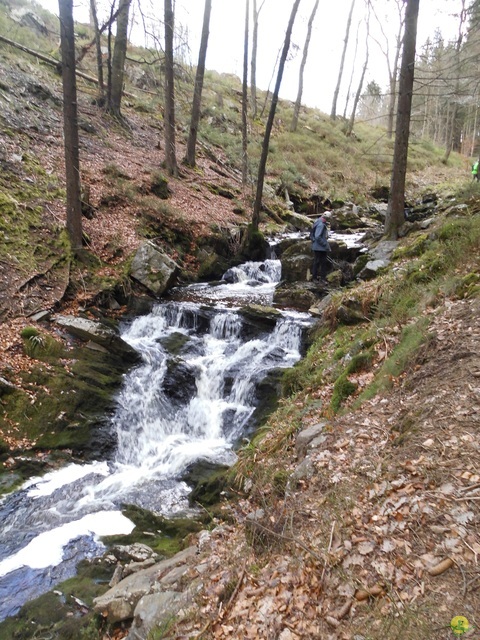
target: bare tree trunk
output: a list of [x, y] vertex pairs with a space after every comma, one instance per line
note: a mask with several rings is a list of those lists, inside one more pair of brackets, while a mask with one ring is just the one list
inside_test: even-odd
[[73, 250], [78, 251], [82, 246], [81, 197], [78, 124], [76, 79], [75, 68], [75, 51], [73, 9], [73, 0], [59, 0], [59, 11], [62, 63], [64, 135], [64, 143], [66, 178], [66, 227]]
[[346, 52], [348, 44], [349, 36], [350, 29], [355, 0], [352, 0], [352, 2], [347, 22], [346, 31], [344, 41], [344, 45], [341, 60], [337, 83], [334, 93], [330, 118], [333, 120], [336, 120], [336, 113], [337, 103], [343, 72]]
[[108, 23], [107, 46], [108, 53], [107, 54], [107, 94], [106, 99], [107, 107], [111, 102], [112, 80], [112, 26], [114, 11], [115, 2], [113, 2], [111, 8], [110, 14], [110, 18]]
[[307, 29], [307, 33], [299, 74], [299, 83], [297, 97], [294, 108], [294, 111], [291, 126], [291, 131], [295, 132], [297, 128], [302, 96], [303, 90], [303, 77], [308, 55], [308, 51], [311, 37], [313, 23], [318, 8], [319, 0], [316, 0], [315, 4], [309, 19]]
[[289, 49], [292, 30], [300, 0], [294, 0], [294, 2], [286, 32], [283, 48], [279, 63], [277, 78], [268, 117], [264, 136], [258, 173], [256, 195], [252, 217], [252, 231], [258, 231], [260, 211], [262, 202], [263, 190], [270, 136], [273, 124], [285, 63]]
[[456, 72], [455, 87], [453, 99], [452, 110], [451, 123], [449, 128], [447, 128], [446, 150], [442, 162], [446, 164], [448, 160], [453, 147], [457, 126], [457, 120], [460, 80], [460, 56], [463, 37], [463, 29], [467, 16], [467, 11], [465, 7], [465, 0], [462, 0], [462, 7], [460, 13], [458, 35], [455, 47], [455, 62]]
[[[343, 118], [345, 121], [348, 108], [353, 80], [355, 72], [355, 65], [353, 65], [350, 77], [345, 104], [343, 115]], [[356, 60], [357, 56], [358, 47], [359, 33], [361, 22], [359, 22], [357, 26], [355, 45], [354, 54], [353, 59]]]
[[474, 124], [473, 126], [472, 137], [472, 141], [470, 151], [470, 156], [473, 156], [475, 152], [476, 144], [477, 129], [478, 111], [478, 102], [475, 106]]
[[345, 130], [345, 134], [347, 137], [352, 135], [355, 119], [356, 112], [361, 95], [362, 90], [369, 59], [368, 42], [367, 40], [367, 49], [365, 61], [362, 70], [362, 72], [357, 90], [355, 97], [349, 121], [347, 126]]
[[257, 0], [253, 0], [253, 18], [252, 41], [251, 73], [251, 80], [250, 78], [251, 91], [252, 118], [255, 119], [257, 115], [257, 105], [256, 82], [256, 65], [258, 41], [258, 25], [259, 15], [265, 1], [263, 0], [257, 11]]
[[409, 135], [414, 75], [416, 40], [419, 5], [419, 0], [407, 0], [405, 16], [405, 26], [403, 50], [400, 74], [393, 162], [390, 191], [385, 223], [385, 235], [390, 239], [397, 239], [399, 229], [404, 223], [405, 187], [405, 180], [407, 164]]
[[118, 118], [121, 118], [121, 102], [123, 90], [124, 76], [124, 70], [127, 46], [127, 38], [129, 11], [131, 0], [120, 0], [118, 15], [116, 23], [116, 32], [112, 62], [111, 79], [111, 89], [109, 96], [108, 111]]
[[209, 29], [211, 10], [211, 0], [205, 0], [205, 5], [201, 40], [195, 82], [190, 127], [186, 153], [185, 162], [189, 166], [194, 167], [196, 163], [196, 145], [200, 115], [201, 100], [203, 87], [205, 68], [205, 64], [209, 34]]
[[101, 36], [99, 27], [97, 9], [96, 4], [96, 0], [90, 0], [90, 16], [93, 24], [95, 41], [96, 51], [98, 86], [98, 103], [103, 104], [105, 97], [105, 92], [103, 72], [103, 63], [101, 47]]
[[358, 103], [360, 99], [364, 81], [369, 59], [369, 39], [370, 17], [370, 5], [368, 2], [368, 9], [366, 21], [366, 55], [364, 64], [362, 70], [362, 72], [357, 90], [354, 101], [350, 118], [347, 126], [345, 131], [345, 135], [349, 136], [352, 134]]
[[172, 0], [165, 0], [164, 5], [165, 41], [165, 119], [164, 127], [165, 131], [165, 156], [166, 168], [169, 175], [178, 176], [178, 170], [176, 158], [175, 129], [175, 108], [174, 85], [174, 69], [173, 46], [174, 22], [174, 13]]
[[247, 96], [248, 86], [248, 59], [249, 37], [249, 0], [246, 0], [245, 11], [244, 44], [243, 76], [242, 91], [242, 184], [245, 188], [248, 180], [248, 146], [247, 123], [248, 95]]

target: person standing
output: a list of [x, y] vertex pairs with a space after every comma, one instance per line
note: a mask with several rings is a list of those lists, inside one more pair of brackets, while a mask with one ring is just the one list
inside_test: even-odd
[[472, 166], [472, 177], [473, 181], [479, 181], [480, 179], [480, 174], [479, 176], [480, 170], [480, 157]]
[[327, 222], [326, 218], [322, 215], [315, 222], [310, 232], [310, 238], [312, 242], [313, 259], [312, 274], [313, 280], [318, 280], [319, 275], [321, 280], [325, 280], [327, 273], [327, 259], [328, 253], [331, 250], [328, 241], [328, 235]]

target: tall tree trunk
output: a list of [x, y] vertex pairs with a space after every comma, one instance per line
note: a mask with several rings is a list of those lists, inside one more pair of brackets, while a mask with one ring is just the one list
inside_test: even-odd
[[345, 131], [345, 136], [351, 136], [352, 134], [355, 120], [356, 112], [361, 95], [362, 90], [366, 72], [368, 65], [369, 57], [368, 44], [367, 49], [365, 61], [363, 66], [361, 75], [359, 83], [352, 108], [351, 114], [347, 125]]
[[127, 46], [127, 38], [129, 11], [131, 0], [120, 0], [118, 15], [116, 23], [116, 33], [112, 60], [111, 83], [111, 90], [109, 93], [109, 98], [108, 111], [117, 117], [121, 118], [121, 102], [123, 90], [124, 76], [124, 70]]
[[73, 0], [59, 0], [59, 9], [62, 67], [63, 101], [65, 167], [66, 171], [66, 226], [73, 250], [78, 251], [82, 245], [81, 196], [77, 102], [75, 66], [75, 49], [73, 11]]
[[248, 88], [248, 60], [249, 38], [249, 0], [246, 0], [245, 9], [244, 45], [243, 75], [242, 92], [242, 183], [245, 188], [248, 180], [248, 134], [247, 130]]
[[106, 99], [107, 109], [111, 102], [112, 76], [112, 27], [114, 12], [115, 2], [113, 2], [111, 6], [110, 14], [110, 18], [108, 22], [107, 45], [107, 92]]
[[361, 95], [366, 72], [368, 66], [369, 58], [369, 40], [370, 18], [370, 4], [368, 4], [368, 9], [366, 21], [366, 55], [359, 83], [355, 97], [350, 118], [345, 130], [346, 137], [352, 134], [355, 120], [356, 112]]
[[462, 0], [462, 7], [460, 12], [460, 16], [457, 41], [455, 47], [455, 62], [456, 74], [455, 85], [452, 108], [451, 123], [449, 128], [447, 128], [446, 149], [442, 162], [446, 164], [454, 145], [454, 142], [457, 129], [457, 120], [460, 80], [460, 58], [463, 35], [463, 28], [467, 18], [467, 11], [465, 7], [465, 0]]
[[252, 230], [257, 232], [259, 224], [259, 219], [263, 193], [263, 189], [270, 136], [273, 124], [284, 68], [290, 44], [291, 35], [296, 14], [299, 6], [300, 0], [294, 0], [294, 2], [286, 32], [283, 48], [279, 63], [277, 78], [268, 117], [264, 136], [258, 173], [256, 195], [252, 217]]
[[304, 70], [306, 65], [313, 24], [318, 7], [319, 0], [316, 1], [309, 19], [307, 29], [307, 33], [299, 74], [299, 83], [297, 97], [294, 108], [294, 111], [291, 126], [291, 131], [295, 132], [297, 128], [303, 90], [303, 84]]
[[190, 127], [186, 153], [185, 162], [189, 166], [194, 167], [196, 163], [196, 145], [200, 115], [201, 100], [203, 87], [205, 68], [205, 64], [209, 34], [209, 29], [211, 10], [211, 0], [205, 0], [204, 16], [199, 54], [195, 80]]
[[405, 19], [404, 41], [400, 74], [393, 162], [389, 200], [387, 209], [385, 225], [385, 234], [388, 238], [393, 240], [398, 238], [398, 231], [404, 223], [405, 180], [407, 164], [411, 111], [414, 76], [415, 57], [417, 26], [419, 6], [419, 0], [407, 0]]
[[175, 131], [175, 107], [174, 84], [174, 69], [173, 46], [174, 24], [174, 13], [172, 0], [165, 0], [164, 5], [165, 45], [165, 118], [164, 126], [165, 134], [165, 156], [166, 168], [169, 175], [178, 176], [178, 171], [176, 156]]
[[90, 13], [91, 21], [93, 24], [95, 41], [96, 53], [98, 88], [98, 103], [103, 104], [105, 97], [105, 92], [103, 72], [103, 63], [101, 45], [101, 36], [99, 27], [97, 9], [96, 4], [96, 0], [90, 0]]
[[[353, 65], [350, 77], [346, 98], [343, 116], [344, 121], [346, 118], [351, 92], [355, 70], [355, 65]], [[361, 22], [359, 22], [357, 26], [355, 45], [353, 60], [356, 60], [357, 56], [358, 48], [359, 33]]]
[[354, 10], [355, 0], [352, 0], [352, 2], [347, 22], [346, 31], [344, 41], [344, 45], [341, 60], [337, 83], [334, 93], [331, 112], [330, 116], [332, 120], [336, 120], [336, 114], [337, 102], [340, 89], [344, 66], [346, 52], [348, 44], [351, 23], [353, 11]]
[[251, 72], [250, 84], [251, 86], [251, 95], [252, 117], [254, 120], [257, 116], [257, 105], [256, 82], [256, 64], [257, 58], [258, 36], [258, 25], [259, 15], [265, 1], [263, 0], [257, 11], [257, 0], [253, 0], [253, 17], [252, 40]]

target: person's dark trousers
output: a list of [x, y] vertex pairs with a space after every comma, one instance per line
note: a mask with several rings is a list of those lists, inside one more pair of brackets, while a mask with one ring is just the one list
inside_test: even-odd
[[313, 251], [314, 257], [312, 271], [312, 278], [315, 279], [320, 275], [320, 278], [325, 279], [327, 274], [327, 251]]

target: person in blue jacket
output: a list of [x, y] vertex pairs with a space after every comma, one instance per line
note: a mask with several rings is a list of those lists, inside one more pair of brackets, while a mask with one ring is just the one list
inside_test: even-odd
[[310, 238], [312, 242], [313, 259], [312, 274], [313, 281], [318, 280], [319, 275], [321, 280], [325, 280], [327, 273], [327, 256], [331, 249], [328, 240], [327, 219], [322, 214], [315, 222], [310, 232]]

